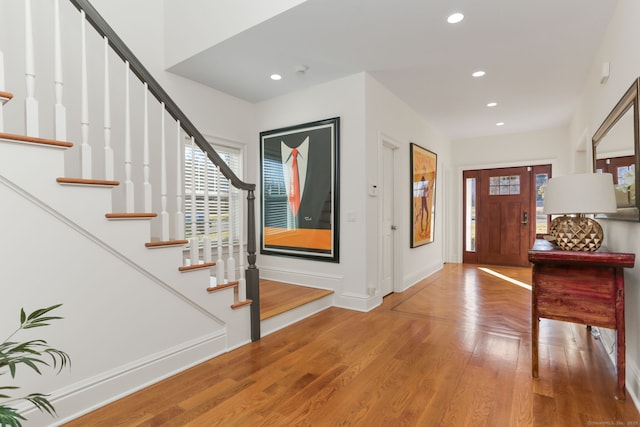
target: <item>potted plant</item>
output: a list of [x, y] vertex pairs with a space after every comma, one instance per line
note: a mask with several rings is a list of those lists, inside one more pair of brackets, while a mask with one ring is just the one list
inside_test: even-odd
[[[61, 317], [48, 315], [51, 311], [61, 306], [61, 303], [53, 306], [36, 310], [27, 316], [22, 308], [20, 314], [20, 325], [5, 341], [0, 344], [0, 377], [9, 373], [14, 380], [18, 365], [24, 365], [32, 369], [40, 375], [42, 375], [40, 368], [44, 366], [52, 366], [59, 373], [70, 361], [68, 354], [63, 351], [50, 347], [45, 340], [39, 339], [20, 342], [10, 340], [18, 333], [23, 330], [46, 326], [53, 320], [61, 319]], [[55, 409], [48, 399], [48, 395], [40, 393], [32, 393], [23, 397], [13, 397], [6, 393], [20, 388], [12, 385], [0, 385], [0, 427], [21, 427], [21, 421], [27, 420], [11, 405], [20, 401], [28, 401], [42, 411], [55, 415]]]

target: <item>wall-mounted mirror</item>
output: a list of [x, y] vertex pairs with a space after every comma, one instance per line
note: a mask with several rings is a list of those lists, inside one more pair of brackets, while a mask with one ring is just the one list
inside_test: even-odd
[[640, 177], [635, 173], [639, 166], [639, 121], [638, 98], [640, 86], [640, 78], [635, 80], [633, 84], [616, 105], [593, 136], [593, 163], [595, 172], [607, 172], [613, 175], [617, 206], [617, 212], [609, 214], [598, 214], [597, 218], [615, 219], [633, 221], [640, 221], [640, 208], [639, 199], [636, 194]]

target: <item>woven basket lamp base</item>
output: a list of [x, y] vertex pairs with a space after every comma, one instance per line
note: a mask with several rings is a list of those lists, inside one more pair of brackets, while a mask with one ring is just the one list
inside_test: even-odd
[[552, 220], [550, 229], [551, 233], [556, 239], [556, 243], [560, 249], [564, 250], [579, 251], [595, 251], [601, 246], [604, 237], [602, 228], [596, 221], [591, 218], [583, 217], [577, 217], [561, 216]]

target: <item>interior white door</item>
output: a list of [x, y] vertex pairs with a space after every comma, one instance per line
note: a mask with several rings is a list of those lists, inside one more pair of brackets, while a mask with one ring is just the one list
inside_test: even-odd
[[382, 180], [382, 189], [381, 193], [382, 201], [382, 220], [381, 224], [382, 230], [382, 243], [381, 282], [380, 288], [382, 297], [394, 291], [395, 269], [395, 233], [396, 227], [395, 223], [394, 182], [394, 149], [386, 145], [383, 145]]

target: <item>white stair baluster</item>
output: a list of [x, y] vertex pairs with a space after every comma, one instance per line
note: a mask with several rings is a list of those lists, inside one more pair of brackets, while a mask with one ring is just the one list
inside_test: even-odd
[[239, 204], [238, 210], [238, 214], [240, 226], [239, 231], [239, 261], [238, 298], [240, 302], [244, 302], [246, 299], [246, 282], [244, 268], [245, 264], [244, 263], [245, 258], [244, 255], [244, 242], [243, 238], [244, 234], [244, 222], [243, 207], [241, 203], [237, 203]]
[[190, 210], [191, 220], [190, 258], [191, 265], [199, 264], [199, 253], [197, 231], [197, 220], [196, 216], [197, 212], [196, 207], [196, 184], [195, 180], [196, 158], [195, 142], [194, 137], [191, 137], [190, 145], [192, 166], [191, 171], [191, 186], [190, 190], [191, 194], [191, 206]]
[[222, 251], [222, 226], [221, 203], [221, 186], [222, 176], [218, 166], [216, 175], [217, 199], [217, 212], [216, 217], [217, 231], [217, 256], [218, 258], [216, 262], [216, 283], [219, 285], [225, 283], [225, 267]]
[[[161, 148], [161, 212], [160, 216], [161, 218], [161, 241], [169, 241], [169, 214], [167, 210], [167, 175], [166, 152], [165, 125], [165, 103], [161, 102], [161, 132], [160, 136]], [[180, 169], [176, 172], [180, 175]]]
[[144, 212], [152, 212], [152, 186], [150, 182], [150, 165], [149, 142], [149, 132], [148, 109], [148, 83], [144, 82], [144, 108], [143, 131], [143, 173], [144, 179], [143, 183], [144, 203]]
[[212, 262], [212, 256], [210, 232], [210, 217], [209, 194], [210, 194], [209, 187], [209, 182], [210, 178], [209, 171], [209, 160], [205, 153], [203, 153], [205, 165], [204, 172], [204, 229], [203, 248], [203, 252], [204, 262]]
[[87, 53], [86, 48], [86, 24], [85, 13], [83, 10], [81, 13], [81, 124], [81, 174], [82, 178], [88, 179], [92, 178], [91, 147], [89, 144], [89, 110], [88, 87]]
[[55, 94], [54, 117], [54, 131], [55, 139], [59, 141], [67, 141], [66, 130], [66, 109], [63, 104], [63, 81], [62, 60], [61, 37], [61, 32], [59, 6], [59, 0], [54, 0], [54, 90]]
[[182, 178], [184, 171], [183, 157], [184, 153], [182, 142], [180, 121], [176, 121], [176, 202], [175, 235], [175, 240], [181, 240], [185, 238], [184, 221], [185, 221], [183, 209], [184, 208], [183, 191], [184, 191]]
[[35, 97], [35, 78], [36, 80], [35, 68], [32, 16], [31, 11], [31, 0], [25, 0], [25, 76], [26, 84], [25, 107], [25, 132], [27, 136], [39, 137], [39, 121], [38, 102]]
[[110, 88], [109, 62], [108, 58], [109, 52], [109, 42], [106, 36], [104, 38], [104, 101], [104, 152], [105, 174], [105, 180], [114, 180], [114, 154], [111, 145], [111, 117]]
[[227, 278], [229, 282], [236, 281], [236, 270], [234, 254], [234, 236], [233, 231], [235, 224], [234, 220], [235, 216], [233, 198], [233, 187], [230, 179], [227, 181], [228, 185], [228, 212], [229, 212], [227, 224], [228, 224], [228, 248], [229, 254], [228, 256], [226, 269], [227, 271]]
[[130, 87], [129, 83], [130, 71], [130, 65], [128, 61], [125, 61], [125, 141], [125, 184], [124, 188], [125, 192], [125, 199], [126, 207], [125, 212], [129, 213], [133, 213], [135, 209], [134, 204], [134, 185], [132, 179], [132, 158], [131, 135], [130, 93]]

